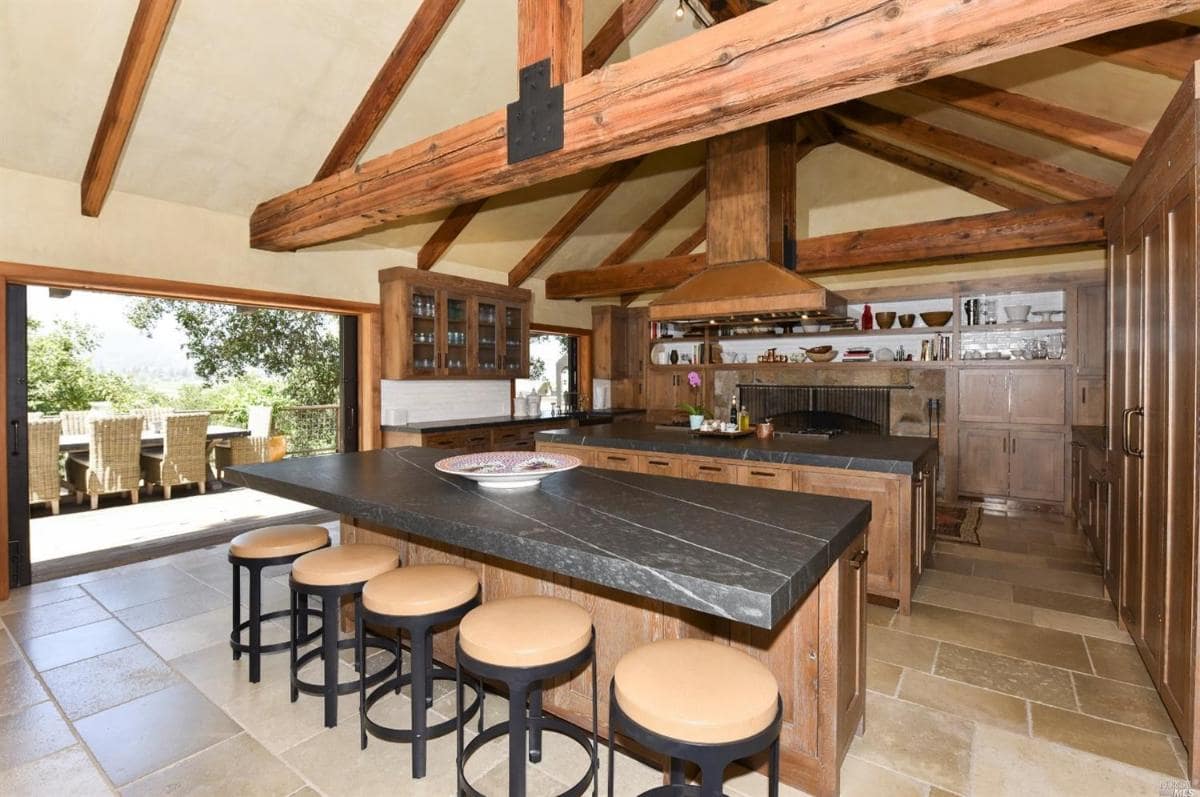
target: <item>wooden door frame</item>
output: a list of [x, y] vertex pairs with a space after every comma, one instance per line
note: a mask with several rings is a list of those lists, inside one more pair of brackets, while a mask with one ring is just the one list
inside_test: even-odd
[[[376, 449], [380, 444], [379, 403], [381, 356], [380, 304], [315, 296], [95, 271], [0, 261], [0, 290], [5, 290], [9, 284], [63, 288], [132, 295], [214, 302], [256, 307], [310, 311], [355, 316], [358, 320], [358, 348], [359, 388], [358, 401], [360, 450]], [[5, 516], [0, 522], [0, 602], [9, 596], [8, 524]], [[7, 380], [5, 317], [0, 309], [0, 369]], [[0, 501], [7, 501], [7, 458], [0, 458]], [[6, 401], [0, 411], [0, 428], [8, 428], [8, 409]]]
[[[531, 320], [529, 325], [530, 335], [541, 334], [549, 334], [570, 335], [578, 338], [577, 364], [578, 370], [578, 389], [582, 406], [586, 398], [586, 406], [591, 407], [592, 393], [592, 329], [541, 323]], [[510, 380], [511, 392], [515, 400], [515, 380]]]

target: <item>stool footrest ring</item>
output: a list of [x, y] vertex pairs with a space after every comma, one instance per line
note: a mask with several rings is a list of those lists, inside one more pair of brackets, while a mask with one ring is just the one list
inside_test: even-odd
[[[590, 763], [582, 778], [568, 789], [560, 793], [557, 797], [580, 797], [592, 783], [597, 771], [596, 760], [593, 756], [599, 753], [593, 750], [591, 735], [582, 729], [556, 717], [548, 715], [537, 717], [527, 717], [526, 733], [535, 730], [554, 733], [570, 739], [580, 745], [588, 756]], [[486, 729], [468, 742], [464, 747], [461, 759], [458, 763], [458, 779], [460, 791], [471, 797], [486, 797], [467, 781], [464, 773], [467, 762], [472, 755], [489, 742], [508, 734], [510, 725], [509, 721], [504, 721]]]
[[[251, 620], [246, 620], [239, 625], [237, 631], [230, 634], [230, 645], [233, 650], [239, 653], [252, 653], [251, 646], [247, 643], [241, 642], [241, 632], [246, 631], [250, 628]], [[259, 653], [274, 653], [288, 650], [290, 643], [289, 639], [281, 642], [259, 646]], [[260, 621], [264, 621], [291, 616], [290, 609], [284, 609], [260, 615]], [[297, 638], [298, 644], [304, 644], [320, 637], [323, 628], [318, 625], [316, 629], [309, 632], [306, 636]], [[317, 609], [306, 609], [303, 613], [318, 620], [322, 620], [322, 612]]]
[[[311, 695], [325, 695], [325, 685], [302, 680], [296, 673], [307, 664], [321, 656], [323, 648], [318, 646], [297, 657], [295, 669], [291, 675], [291, 685], [299, 691]], [[392, 654], [392, 661], [386, 666], [366, 678], [367, 686], [374, 686], [396, 671], [395, 649], [397, 645], [394, 641], [368, 634], [364, 641], [364, 646], [379, 649]], [[356, 675], [352, 680], [337, 682], [337, 694], [342, 695], [356, 693], [359, 688], [359, 679]], [[337, 646], [338, 650], [354, 650], [356, 645], [355, 638], [338, 640]]]
[[[386, 695], [395, 693], [398, 688], [412, 684], [412, 671], [402, 674], [399, 678], [394, 677], [384, 682], [367, 695], [363, 711], [366, 729], [373, 736], [388, 741], [409, 743], [413, 742], [413, 731], [409, 729], [398, 729], [383, 725], [372, 720], [369, 715], [369, 709]], [[456, 729], [456, 718], [452, 718], [426, 727], [425, 739], [437, 738], [452, 732]], [[465, 724], [474, 717], [480, 706], [481, 689], [478, 683], [468, 684], [475, 692], [475, 698], [463, 712], [462, 720]], [[432, 680], [455, 681], [456, 675], [454, 670], [443, 667], [434, 667], [431, 671]]]

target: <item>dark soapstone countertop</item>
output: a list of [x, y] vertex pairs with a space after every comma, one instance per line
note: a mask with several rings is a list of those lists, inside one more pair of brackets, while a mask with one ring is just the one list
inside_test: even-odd
[[421, 447], [404, 447], [356, 453], [303, 458], [226, 469], [228, 481], [436, 541], [763, 628], [773, 628], [816, 584], [868, 524], [871, 505], [862, 501], [585, 468], [547, 476], [539, 487], [509, 491], [480, 488], [473, 481], [436, 472], [434, 465], [446, 452]]
[[618, 416], [645, 413], [642, 409], [610, 409], [551, 414], [535, 416], [504, 415], [434, 421], [412, 422], [395, 425], [381, 425], [382, 431], [394, 431], [428, 433], [464, 430], [485, 427], [542, 423], [556, 421], [568, 421], [573, 420], [599, 422], [615, 420]]
[[778, 436], [771, 440], [759, 440], [756, 436], [728, 439], [692, 435], [687, 429], [664, 429], [648, 423], [622, 422], [612, 424], [538, 432], [535, 439], [549, 443], [569, 444], [662, 453], [732, 458], [766, 463], [818, 466], [863, 471], [903, 474], [916, 473], [938, 454], [934, 438], [856, 434], [845, 434], [823, 439]]

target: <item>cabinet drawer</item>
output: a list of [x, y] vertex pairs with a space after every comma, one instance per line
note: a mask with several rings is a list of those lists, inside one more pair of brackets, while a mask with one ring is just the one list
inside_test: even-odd
[[667, 455], [651, 454], [645, 454], [640, 456], [643, 473], [681, 478], [683, 474], [683, 463], [679, 458]]
[[465, 435], [460, 432], [446, 432], [442, 433], [428, 434], [422, 436], [422, 446], [441, 449], [459, 449], [465, 447]]
[[491, 434], [488, 429], [463, 432], [463, 447], [469, 452], [475, 453], [487, 451], [491, 449]]
[[601, 468], [623, 471], [638, 472], [638, 456], [630, 452], [616, 451], [600, 451], [596, 453], [595, 466]]
[[684, 463], [684, 474], [685, 478], [714, 482], [732, 484], [738, 483], [736, 464], [713, 461], [696, 460], [688, 458]]
[[745, 464], [738, 466], [737, 481], [738, 485], [791, 491], [793, 487], [793, 469], [767, 465], [751, 465]]
[[573, 456], [579, 459], [583, 467], [595, 467], [595, 459], [594, 450], [590, 448], [582, 446], [566, 445], [560, 445], [537, 442], [535, 445], [535, 449], [540, 452]]
[[523, 440], [532, 438], [524, 435], [519, 427], [498, 427], [492, 431], [491, 442], [493, 449], [498, 450], [509, 450], [517, 447], [517, 443]]

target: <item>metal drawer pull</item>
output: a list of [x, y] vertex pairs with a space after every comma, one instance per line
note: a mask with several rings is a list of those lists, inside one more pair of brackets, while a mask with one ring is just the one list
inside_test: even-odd
[[714, 472], [719, 472], [723, 469], [716, 466], [702, 465], [697, 466], [701, 471]]
[[668, 467], [671, 464], [667, 461], [659, 460], [648, 460], [648, 464], [658, 466]]
[[853, 554], [849, 560], [849, 564], [852, 569], [860, 569], [866, 561], [868, 557], [868, 549], [863, 548]]
[[627, 458], [622, 456], [606, 455], [606, 458], [610, 461], [618, 461], [623, 462], [627, 461]]
[[778, 474], [771, 472], [750, 470], [751, 475], [756, 476], [770, 478], [775, 478]]

